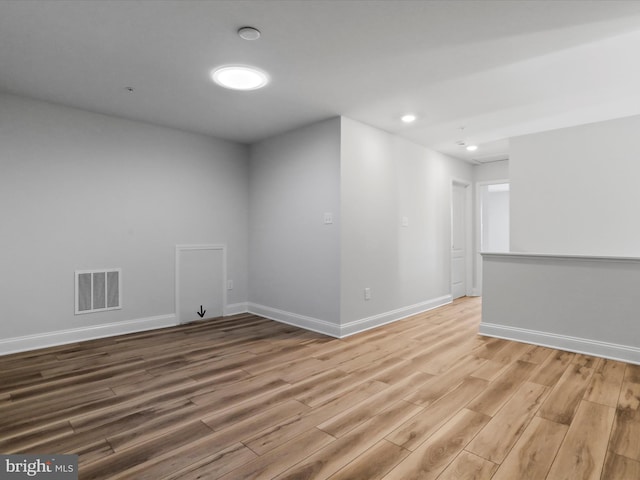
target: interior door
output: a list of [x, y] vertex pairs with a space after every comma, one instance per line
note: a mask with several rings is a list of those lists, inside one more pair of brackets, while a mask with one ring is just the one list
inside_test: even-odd
[[467, 275], [466, 268], [466, 205], [467, 185], [455, 182], [452, 185], [451, 222], [451, 289], [453, 300], [466, 295], [466, 279]]

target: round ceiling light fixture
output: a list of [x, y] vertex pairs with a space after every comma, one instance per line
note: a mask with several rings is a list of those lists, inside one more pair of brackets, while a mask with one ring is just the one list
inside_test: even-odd
[[257, 29], [249, 26], [244, 27], [240, 28], [237, 32], [240, 37], [245, 40], [252, 41], [259, 39], [262, 33]]
[[472, 152], [477, 150], [479, 146], [471, 144], [466, 146], [466, 150]]
[[412, 114], [406, 114], [401, 117], [401, 121], [405, 123], [412, 123], [417, 119], [416, 115]]
[[215, 68], [211, 73], [211, 77], [215, 83], [225, 88], [236, 90], [255, 90], [264, 87], [269, 81], [269, 77], [267, 73], [254, 67], [243, 65], [225, 65]]

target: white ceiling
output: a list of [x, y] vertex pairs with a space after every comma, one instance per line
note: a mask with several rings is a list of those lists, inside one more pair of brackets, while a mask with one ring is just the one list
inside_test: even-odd
[[[504, 158], [508, 153], [508, 137], [640, 113], [640, 0], [499, 1], [301, 0], [210, 1], [170, 0], [124, 1], [0, 0], [0, 91], [207, 134], [239, 142], [250, 143], [330, 116], [343, 115], [397, 134], [450, 155], [469, 160]], [[210, 82], [209, 69], [227, 63], [251, 64], [268, 71], [273, 80], [265, 89], [248, 92], [227, 91]], [[262, 39], [252, 42], [241, 40], [235, 31], [246, 24], [261, 29]], [[465, 140], [481, 145], [473, 155], [454, 143], [461, 138], [459, 127], [464, 126]], [[398, 117], [407, 112], [417, 113], [419, 120], [410, 126], [402, 124]]]

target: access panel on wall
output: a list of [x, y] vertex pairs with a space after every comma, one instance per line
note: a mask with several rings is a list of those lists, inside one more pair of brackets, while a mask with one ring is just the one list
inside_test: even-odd
[[223, 315], [226, 298], [226, 291], [224, 287], [226, 282], [226, 251], [223, 245], [177, 245], [176, 250], [176, 313], [180, 323], [187, 323], [195, 320], [219, 317]]

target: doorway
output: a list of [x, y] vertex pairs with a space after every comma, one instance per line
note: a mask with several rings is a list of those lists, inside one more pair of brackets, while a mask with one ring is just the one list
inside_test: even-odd
[[470, 216], [470, 198], [468, 193], [470, 184], [466, 182], [454, 180], [452, 183], [451, 204], [451, 290], [452, 300], [467, 295], [467, 291], [470, 284], [469, 252], [470, 252], [468, 228]]
[[496, 180], [476, 184], [477, 196], [477, 249], [476, 254], [477, 270], [476, 284], [478, 295], [482, 290], [482, 263], [481, 252], [501, 253], [510, 251], [509, 225], [510, 185], [509, 180]]
[[502, 183], [483, 185], [480, 190], [481, 194], [481, 203], [480, 201], [481, 213], [480, 217], [481, 223], [480, 250], [483, 252], [509, 252], [509, 200], [510, 184], [506, 183]]

